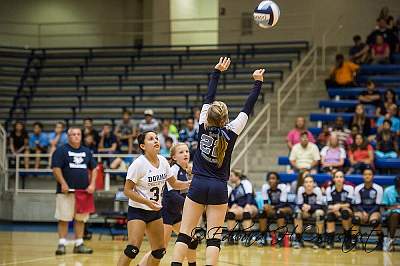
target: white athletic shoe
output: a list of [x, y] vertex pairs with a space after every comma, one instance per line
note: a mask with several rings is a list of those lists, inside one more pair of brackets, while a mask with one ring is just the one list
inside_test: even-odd
[[392, 251], [393, 249], [393, 245], [394, 239], [393, 239], [389, 237], [384, 237], [383, 250], [383, 251], [388, 252]]

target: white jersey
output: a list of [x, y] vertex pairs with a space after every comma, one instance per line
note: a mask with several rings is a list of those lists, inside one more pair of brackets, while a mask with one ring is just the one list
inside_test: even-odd
[[[144, 155], [141, 155], [129, 166], [126, 178], [128, 180], [130, 180], [135, 183], [136, 187], [136, 191], [142, 196], [148, 199], [153, 200], [157, 202], [161, 205], [162, 199], [162, 195], [163, 189], [167, 179], [172, 176], [170, 170], [170, 166], [167, 160], [161, 155], [157, 155], [159, 160], [159, 167], [157, 168], [152, 165], [147, 159]], [[153, 210], [147, 206], [147, 205], [133, 201], [134, 200], [129, 199], [129, 206], [146, 210]]]

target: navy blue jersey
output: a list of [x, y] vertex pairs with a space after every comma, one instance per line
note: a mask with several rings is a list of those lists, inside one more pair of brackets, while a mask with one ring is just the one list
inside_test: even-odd
[[342, 190], [341, 191], [337, 191], [335, 185], [328, 187], [326, 191], [326, 197], [328, 205], [341, 204], [347, 203], [352, 204], [354, 197], [354, 190], [352, 186], [348, 185], [344, 185]]
[[262, 187], [262, 193], [264, 204], [269, 204], [279, 208], [280, 207], [284, 207], [287, 203], [288, 199], [286, 198], [288, 197], [287, 192], [287, 188], [285, 184], [278, 184], [276, 189], [272, 189], [269, 184], [264, 184]]
[[[84, 146], [80, 146], [77, 150], [68, 144], [66, 144], [56, 149], [52, 156], [52, 163], [51, 167], [54, 168], [56, 167], [61, 169], [63, 176], [68, 185], [72, 189], [86, 189], [89, 185], [89, 176], [88, 169], [94, 169], [97, 165], [97, 164], [90, 150]], [[57, 193], [61, 193], [61, 185], [57, 182]]]
[[298, 188], [297, 197], [297, 204], [301, 209], [303, 205], [303, 204], [307, 204], [311, 206], [311, 211], [313, 211], [322, 207], [322, 192], [320, 188], [315, 186], [311, 194], [306, 192], [304, 187], [302, 186]]
[[[163, 194], [162, 205], [162, 206], [168, 210], [168, 212], [175, 213], [180, 213], [182, 212], [185, 199], [187, 192], [187, 190], [176, 190], [171, 187], [167, 181]], [[171, 176], [175, 176], [178, 180], [183, 181], [187, 181], [189, 180], [187, 174], [187, 172], [181, 167], [177, 164], [175, 164], [171, 167], [170, 174]]]
[[373, 182], [372, 187], [371, 187], [367, 189], [364, 184], [362, 184], [358, 185], [355, 189], [355, 206], [358, 211], [364, 211], [370, 213], [379, 211], [380, 206], [382, 202], [383, 190], [381, 186], [374, 183]]
[[242, 180], [240, 184], [234, 188], [230, 194], [228, 202], [228, 205], [231, 206], [234, 204], [240, 205], [238, 206], [243, 207], [247, 204], [251, 204], [255, 205], [255, 201], [253, 193], [253, 189], [251, 183], [247, 180]]

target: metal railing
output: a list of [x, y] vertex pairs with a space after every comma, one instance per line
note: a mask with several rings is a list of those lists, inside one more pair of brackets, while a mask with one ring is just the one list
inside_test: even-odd
[[[239, 145], [244, 141], [244, 147], [240, 149], [240, 152], [236, 155], [231, 164], [231, 167], [234, 168], [243, 158], [244, 162], [243, 172], [246, 174], [248, 173], [248, 151], [251, 146], [261, 133], [266, 129], [266, 143], [269, 144], [270, 140], [271, 118], [271, 106], [268, 102], [252, 121], [250, 124], [240, 136], [237, 141], [235, 146], [238, 150]], [[262, 122], [261, 118], [265, 118], [266, 119]], [[251, 137], [249, 135], [251, 131]], [[256, 129], [256, 125], [258, 128]]]
[[[296, 94], [296, 104], [298, 104], [300, 100], [300, 84], [310, 71], [313, 70], [313, 80], [316, 81], [317, 69], [317, 48], [315, 45], [304, 57], [296, 67], [292, 73], [286, 78], [284, 82], [280, 87], [277, 92], [277, 129], [280, 130], [281, 128], [282, 111], [282, 107], [292, 94], [295, 90]], [[306, 63], [307, 63], [312, 56], [311, 62], [306, 67]], [[282, 96], [283, 92], [285, 94]]]
[[4, 186], [4, 190], [7, 188], [8, 184], [8, 172], [7, 170], [8, 166], [8, 162], [6, 153], [7, 143], [7, 134], [3, 126], [0, 123], [0, 179], [1, 179], [4, 174], [4, 182], [0, 180], [0, 193], [2, 192], [2, 183]]
[[[38, 157], [43, 158], [47, 158], [49, 163], [51, 159], [51, 154], [16, 154], [15, 156], [11, 155], [5, 156], [7, 164], [7, 159], [15, 157], [15, 175], [14, 190], [13, 190], [15, 194], [20, 193], [55, 193], [55, 189], [34, 189], [20, 188], [21, 174], [52, 174], [52, 169], [47, 166], [47, 168], [37, 169], [28, 169], [20, 167], [21, 161], [24, 157], [32, 158], [36, 158]], [[126, 173], [126, 170], [114, 169], [104, 168], [104, 191], [110, 191], [110, 182], [111, 174]], [[141, 154], [95, 154], [93, 155], [99, 163], [102, 158], [132, 158], [132, 161], [137, 158]], [[10, 190], [9, 185], [9, 177], [10, 176], [6, 175], [5, 190], [8, 191]], [[14, 169], [8, 169], [9, 172], [14, 171]]]

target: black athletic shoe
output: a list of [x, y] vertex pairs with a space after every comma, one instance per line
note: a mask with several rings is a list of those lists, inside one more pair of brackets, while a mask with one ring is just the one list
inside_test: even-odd
[[92, 254], [93, 252], [93, 250], [92, 249], [87, 247], [83, 244], [74, 247], [73, 252], [73, 253], [80, 254]]
[[315, 240], [313, 246], [314, 249], [323, 248], [324, 248], [324, 243], [323, 238], [322, 236], [318, 236]]
[[66, 253], [66, 249], [65, 245], [63, 245], [59, 244], [55, 252], [55, 255], [65, 255]]

